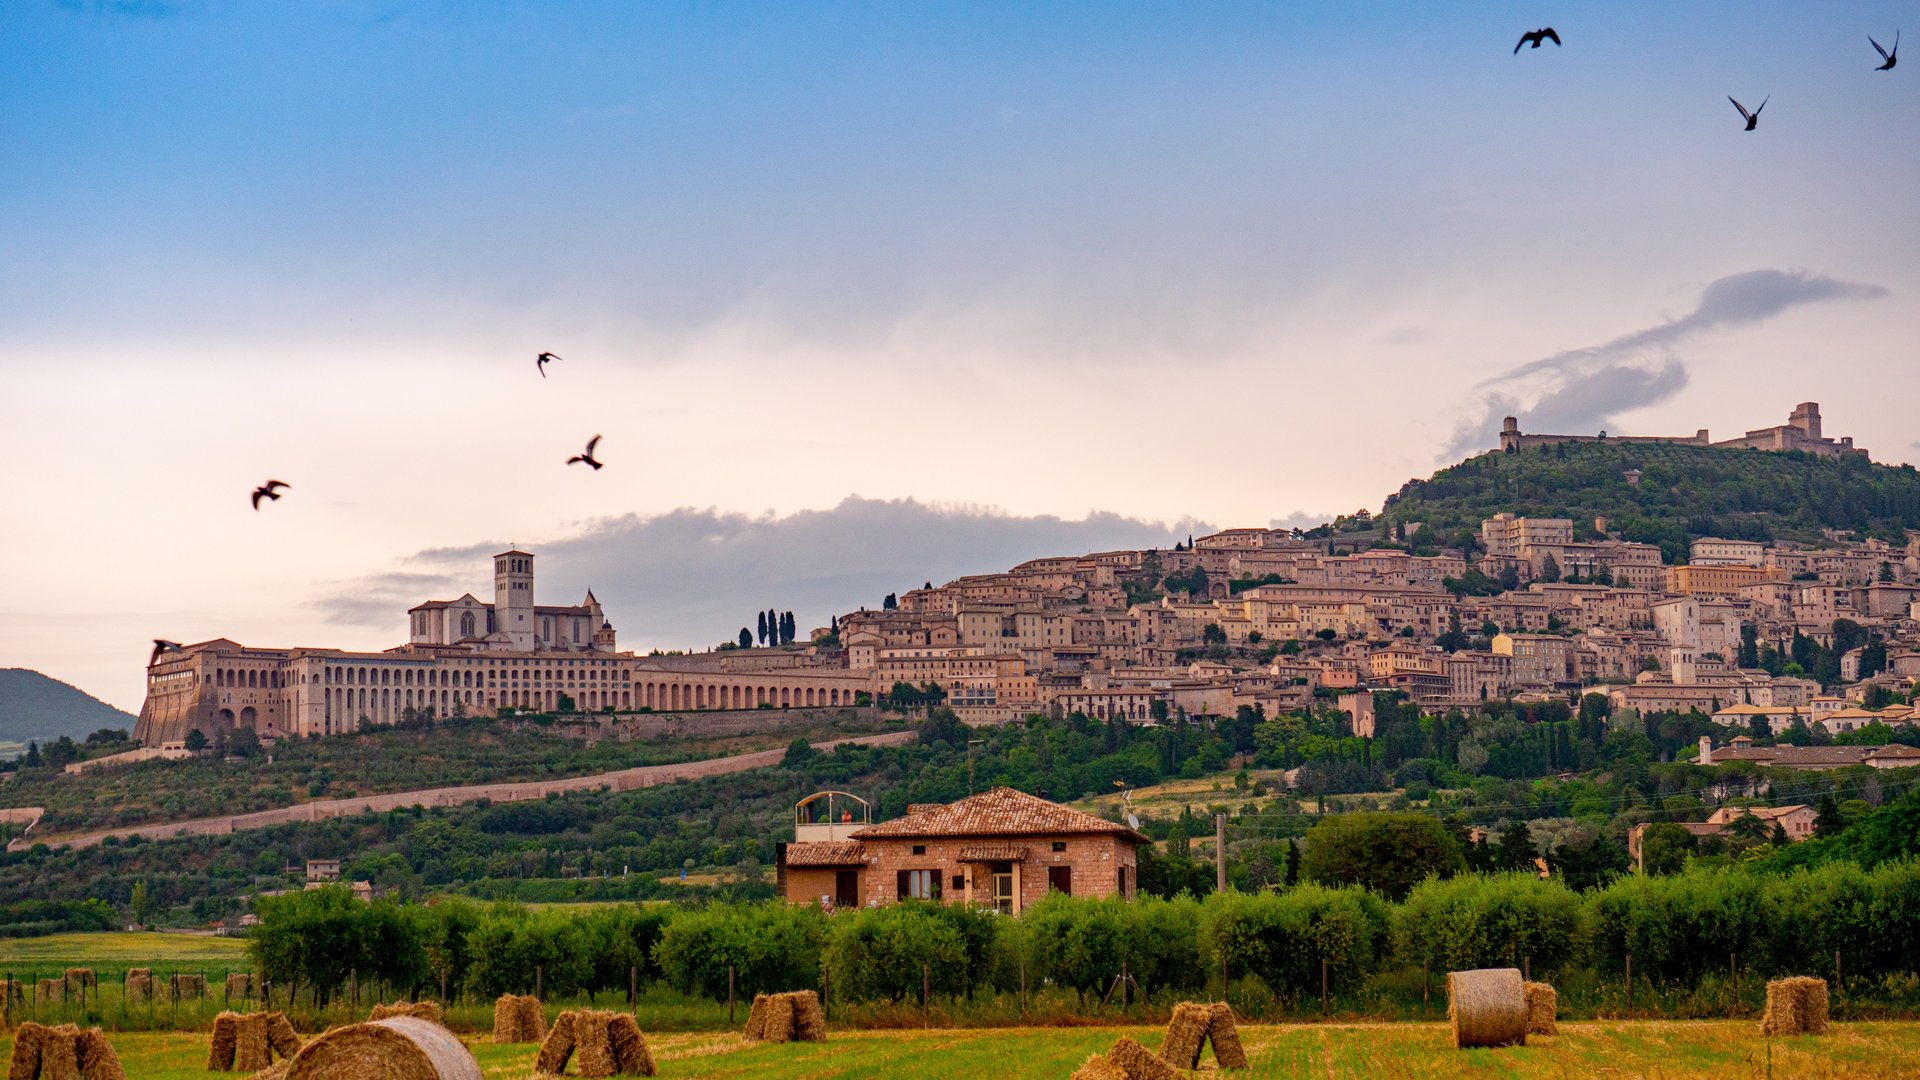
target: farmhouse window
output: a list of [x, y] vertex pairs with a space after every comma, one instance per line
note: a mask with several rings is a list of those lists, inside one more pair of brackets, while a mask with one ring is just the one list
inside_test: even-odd
[[1071, 884], [1072, 870], [1071, 866], [1050, 866], [1048, 870], [1048, 885], [1050, 890], [1057, 891], [1065, 895], [1071, 895], [1072, 891]]
[[912, 845], [911, 853], [916, 856], [922, 856], [926, 854], [926, 845]]
[[900, 899], [940, 899], [940, 877], [936, 870], [897, 870], [897, 894]]
[[1054, 841], [1051, 845], [1051, 850], [1056, 853], [1064, 853], [1067, 849], [1067, 843], [1064, 841]]

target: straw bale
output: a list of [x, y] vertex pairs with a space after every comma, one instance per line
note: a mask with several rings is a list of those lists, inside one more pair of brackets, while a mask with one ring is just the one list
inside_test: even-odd
[[81, 1080], [78, 1058], [79, 1029], [71, 1024], [62, 1024], [46, 1029], [39, 1042], [38, 1051], [38, 1080]]
[[483, 1074], [471, 1051], [448, 1028], [415, 1016], [394, 1016], [336, 1028], [307, 1043], [288, 1063], [285, 1080], [483, 1080]]
[[14, 1041], [7, 1075], [9, 1080], [35, 1080], [40, 1070], [40, 1050], [49, 1030], [45, 1025], [31, 1021], [20, 1023], [15, 1032]]
[[65, 970], [64, 977], [70, 990], [78, 991], [97, 986], [97, 978], [95, 972], [88, 968], [70, 968]]
[[752, 1040], [760, 1040], [764, 1038], [769, 996], [763, 993], [757, 993], [752, 1002], [744, 1033], [745, 1037]]
[[493, 1040], [497, 1044], [524, 1043], [539, 1043], [545, 1038], [545, 1020], [543, 1008], [537, 997], [507, 994], [496, 999]]
[[564, 1010], [557, 1016], [541, 1044], [536, 1057], [535, 1069], [536, 1073], [557, 1075], [563, 1072], [575, 1046], [575, 1024], [576, 1010]]
[[1524, 981], [1519, 969], [1503, 968], [1450, 972], [1448, 976], [1449, 1014], [1456, 1047], [1525, 1045], [1529, 1016]]
[[153, 982], [152, 970], [148, 968], [132, 968], [127, 971], [124, 982], [124, 1000], [129, 1004], [147, 1001], [152, 998]]
[[0, 979], [0, 1001], [9, 1000], [14, 1003], [24, 1003], [25, 997], [23, 984], [20, 980], [12, 979]]
[[110, 1042], [100, 1029], [95, 1028], [82, 1032], [77, 1039], [77, 1056], [81, 1080], [127, 1080], [126, 1075]]
[[1121, 1037], [1106, 1055], [1110, 1062], [1121, 1069], [1129, 1080], [1180, 1080], [1180, 1072], [1166, 1061], [1154, 1055], [1138, 1042], [1129, 1037]]
[[761, 1037], [763, 1041], [774, 1043], [783, 1043], [791, 1040], [794, 1029], [794, 1011], [792, 998], [784, 994], [770, 995], [767, 1005], [764, 1030]]
[[1183, 1001], [1175, 1006], [1160, 1053], [1164, 1060], [1181, 1069], [1190, 1070], [1196, 1067], [1207, 1040], [1212, 1017], [1208, 1006]]
[[826, 1037], [826, 1018], [817, 993], [811, 990], [789, 992], [786, 996], [792, 1001], [794, 1023], [792, 1037], [795, 1041], [824, 1041]]
[[301, 1049], [302, 1042], [292, 1023], [284, 1013], [276, 1011], [268, 1014], [268, 1041], [273, 1054], [284, 1059], [293, 1057]]
[[1243, 1045], [1238, 1034], [1236, 1021], [1231, 1006], [1225, 1002], [1218, 1002], [1210, 1006], [1209, 1038], [1212, 1044], [1217, 1064], [1223, 1069], [1247, 1069], [1249, 1065]]
[[376, 1004], [373, 1008], [368, 1020], [380, 1020], [398, 1016], [405, 1016], [424, 1020], [438, 1024], [442, 1023], [441, 1009], [438, 1002], [430, 1000], [413, 1001], [396, 1001], [390, 1004]]
[[633, 1017], [623, 1013], [613, 1013], [608, 1024], [608, 1032], [618, 1070], [621, 1075], [653, 1076], [657, 1074], [656, 1065], [646, 1038]]
[[1086, 1062], [1072, 1074], [1072, 1080], [1129, 1080], [1125, 1071], [1102, 1055], [1095, 1054], [1089, 1057]]
[[281, 1061], [251, 1076], [247, 1080], [284, 1080], [289, 1070], [290, 1061]]
[[1767, 987], [1767, 1001], [1762, 1020], [1762, 1032], [1767, 1035], [1826, 1034], [1828, 1030], [1828, 988], [1824, 979], [1805, 977], [1789, 977], [1770, 981]]
[[206, 995], [206, 977], [202, 974], [177, 974], [170, 977], [169, 983], [172, 996], [179, 1000], [190, 1000], [202, 998]]
[[1529, 1017], [1528, 1030], [1529, 1035], [1557, 1035], [1557, 991], [1549, 984], [1541, 982], [1526, 982], [1524, 986]]
[[609, 1019], [614, 1014], [601, 1010], [581, 1010], [576, 1013], [574, 1024], [576, 1059], [579, 1075], [583, 1077], [600, 1078], [615, 1076], [618, 1070], [609, 1031]]
[[251, 1013], [240, 1016], [235, 1025], [235, 1045], [234, 1070], [250, 1073], [263, 1069], [272, 1063], [268, 1035], [268, 1016], [264, 1013]]
[[35, 995], [36, 1001], [41, 1003], [56, 1002], [65, 1000], [67, 988], [67, 981], [63, 978], [43, 978], [38, 981]]
[[229, 973], [225, 980], [225, 997], [229, 1002], [236, 998], [248, 998], [251, 994], [252, 979], [249, 973]]
[[214, 1017], [206, 1071], [233, 1071], [236, 1056], [237, 1028], [240, 1014], [223, 1011]]

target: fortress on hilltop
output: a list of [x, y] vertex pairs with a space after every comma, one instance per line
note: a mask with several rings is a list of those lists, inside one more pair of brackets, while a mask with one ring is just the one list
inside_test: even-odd
[[1716, 442], [1710, 439], [1708, 429], [1699, 429], [1693, 436], [1630, 436], [1535, 434], [1521, 432], [1515, 417], [1505, 417], [1500, 435], [1500, 450], [1514, 452], [1529, 447], [1568, 443], [1610, 442], [1672, 444], [1733, 449], [1753, 449], [1771, 451], [1801, 451], [1833, 457], [1855, 454], [1866, 456], [1868, 451], [1854, 447], [1851, 436], [1837, 439], [1824, 437], [1818, 402], [1802, 402], [1794, 407], [1786, 424], [1749, 431], [1741, 437]]

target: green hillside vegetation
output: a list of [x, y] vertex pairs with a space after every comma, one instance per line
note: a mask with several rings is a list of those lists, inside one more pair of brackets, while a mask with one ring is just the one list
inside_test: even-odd
[[132, 730], [136, 718], [66, 683], [29, 669], [0, 668], [0, 743], [24, 744], [30, 741], [48, 741], [65, 736], [77, 742], [101, 728]]
[[[1599, 442], [1530, 448], [1516, 453], [1488, 452], [1409, 483], [1389, 498], [1375, 524], [1390, 538], [1404, 525], [1419, 522], [1429, 531], [1416, 536], [1444, 546], [1470, 546], [1481, 521], [1503, 511], [1525, 516], [1572, 518], [1578, 538], [1592, 538], [1593, 518], [1603, 515], [1624, 540], [1660, 544], [1668, 562], [1684, 562], [1689, 538], [1711, 536], [1767, 541], [1782, 539], [1821, 542], [1823, 529], [1845, 530], [1904, 544], [1906, 529], [1920, 528], [1920, 472], [1910, 465], [1885, 466], [1856, 457], [1835, 460], [1800, 452], [1782, 453], [1676, 445]], [[1629, 484], [1624, 475], [1630, 468], [1642, 471], [1638, 485]]]
[[311, 800], [489, 782], [540, 780], [718, 757], [776, 746], [786, 737], [826, 738], [881, 729], [863, 714], [848, 710], [841, 713], [770, 713], [764, 729], [744, 735], [594, 741], [561, 731], [548, 719], [458, 718], [317, 739], [280, 739], [269, 752], [256, 739], [243, 735], [189, 760], [143, 762], [66, 776], [55, 753], [42, 768], [22, 768], [0, 791], [0, 806], [41, 806], [48, 811], [37, 831], [52, 834], [280, 808]]

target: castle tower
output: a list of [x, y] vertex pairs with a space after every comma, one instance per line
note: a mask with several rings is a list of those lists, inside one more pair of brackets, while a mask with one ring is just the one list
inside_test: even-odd
[[1521, 445], [1520, 439], [1521, 433], [1515, 417], [1509, 416], [1504, 418], [1500, 437], [1502, 450], [1509, 453], [1518, 451]]
[[1822, 438], [1822, 426], [1818, 402], [1803, 402], [1796, 405], [1790, 416], [1789, 425], [1799, 429], [1809, 440], [1818, 440]]
[[494, 622], [496, 632], [507, 634], [514, 650], [531, 651], [536, 647], [536, 624], [534, 616], [534, 575], [531, 554], [515, 549], [494, 556], [495, 580]]

